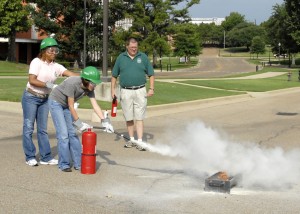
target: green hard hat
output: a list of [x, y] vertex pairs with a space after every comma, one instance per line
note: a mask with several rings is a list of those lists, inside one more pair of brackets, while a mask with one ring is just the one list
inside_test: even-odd
[[54, 46], [58, 46], [58, 44], [56, 40], [52, 38], [48, 37], [48, 38], [43, 39], [40, 45], [40, 50], [42, 50], [48, 47]]
[[80, 76], [85, 79], [90, 81], [96, 84], [98, 84], [102, 82], [100, 78], [100, 73], [97, 69], [97, 68], [93, 66], [89, 66], [85, 68], [84, 68], [81, 72]]

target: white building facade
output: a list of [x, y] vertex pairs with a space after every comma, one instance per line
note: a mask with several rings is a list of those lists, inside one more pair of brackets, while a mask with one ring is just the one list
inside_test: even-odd
[[[211, 18], [191, 18], [191, 19], [190, 23], [199, 25], [202, 24], [210, 24], [214, 23], [216, 25], [221, 25], [222, 22], [225, 21], [225, 18], [218, 18], [215, 17]], [[129, 29], [132, 25], [133, 20], [129, 18], [125, 18], [125, 19], [117, 21], [115, 24], [116, 28], [121, 28], [125, 30], [129, 30]]]
[[197, 25], [202, 24], [210, 24], [214, 23], [216, 25], [221, 25], [222, 22], [225, 21], [225, 18], [219, 18], [213, 17], [215, 18], [191, 18], [191, 19], [190, 23], [197, 24]]

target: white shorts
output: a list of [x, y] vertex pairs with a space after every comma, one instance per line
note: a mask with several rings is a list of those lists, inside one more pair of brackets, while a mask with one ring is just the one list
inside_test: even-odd
[[138, 120], [142, 120], [144, 119], [146, 114], [147, 100], [147, 96], [146, 87], [142, 87], [144, 88], [136, 89], [137, 90], [125, 89], [121, 88], [120, 95], [120, 102], [125, 120], [127, 121]]

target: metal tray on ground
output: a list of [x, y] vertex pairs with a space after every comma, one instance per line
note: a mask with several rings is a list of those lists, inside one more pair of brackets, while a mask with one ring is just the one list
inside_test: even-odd
[[230, 192], [231, 188], [237, 184], [237, 179], [236, 179], [232, 176], [226, 176], [228, 175], [224, 172], [218, 172], [213, 175], [205, 179], [205, 186], [204, 190], [210, 192], [229, 193], [230, 195]]

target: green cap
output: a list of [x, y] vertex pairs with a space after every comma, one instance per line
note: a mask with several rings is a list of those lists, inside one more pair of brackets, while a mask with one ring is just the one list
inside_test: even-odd
[[102, 82], [100, 78], [100, 72], [96, 69], [98, 68], [91, 66], [87, 66], [89, 67], [84, 68], [81, 72], [80, 76], [85, 79], [90, 81], [96, 84], [98, 84]]
[[48, 37], [48, 38], [43, 39], [40, 45], [40, 50], [42, 50], [48, 47], [54, 46], [58, 46], [58, 44], [56, 40], [52, 38]]

